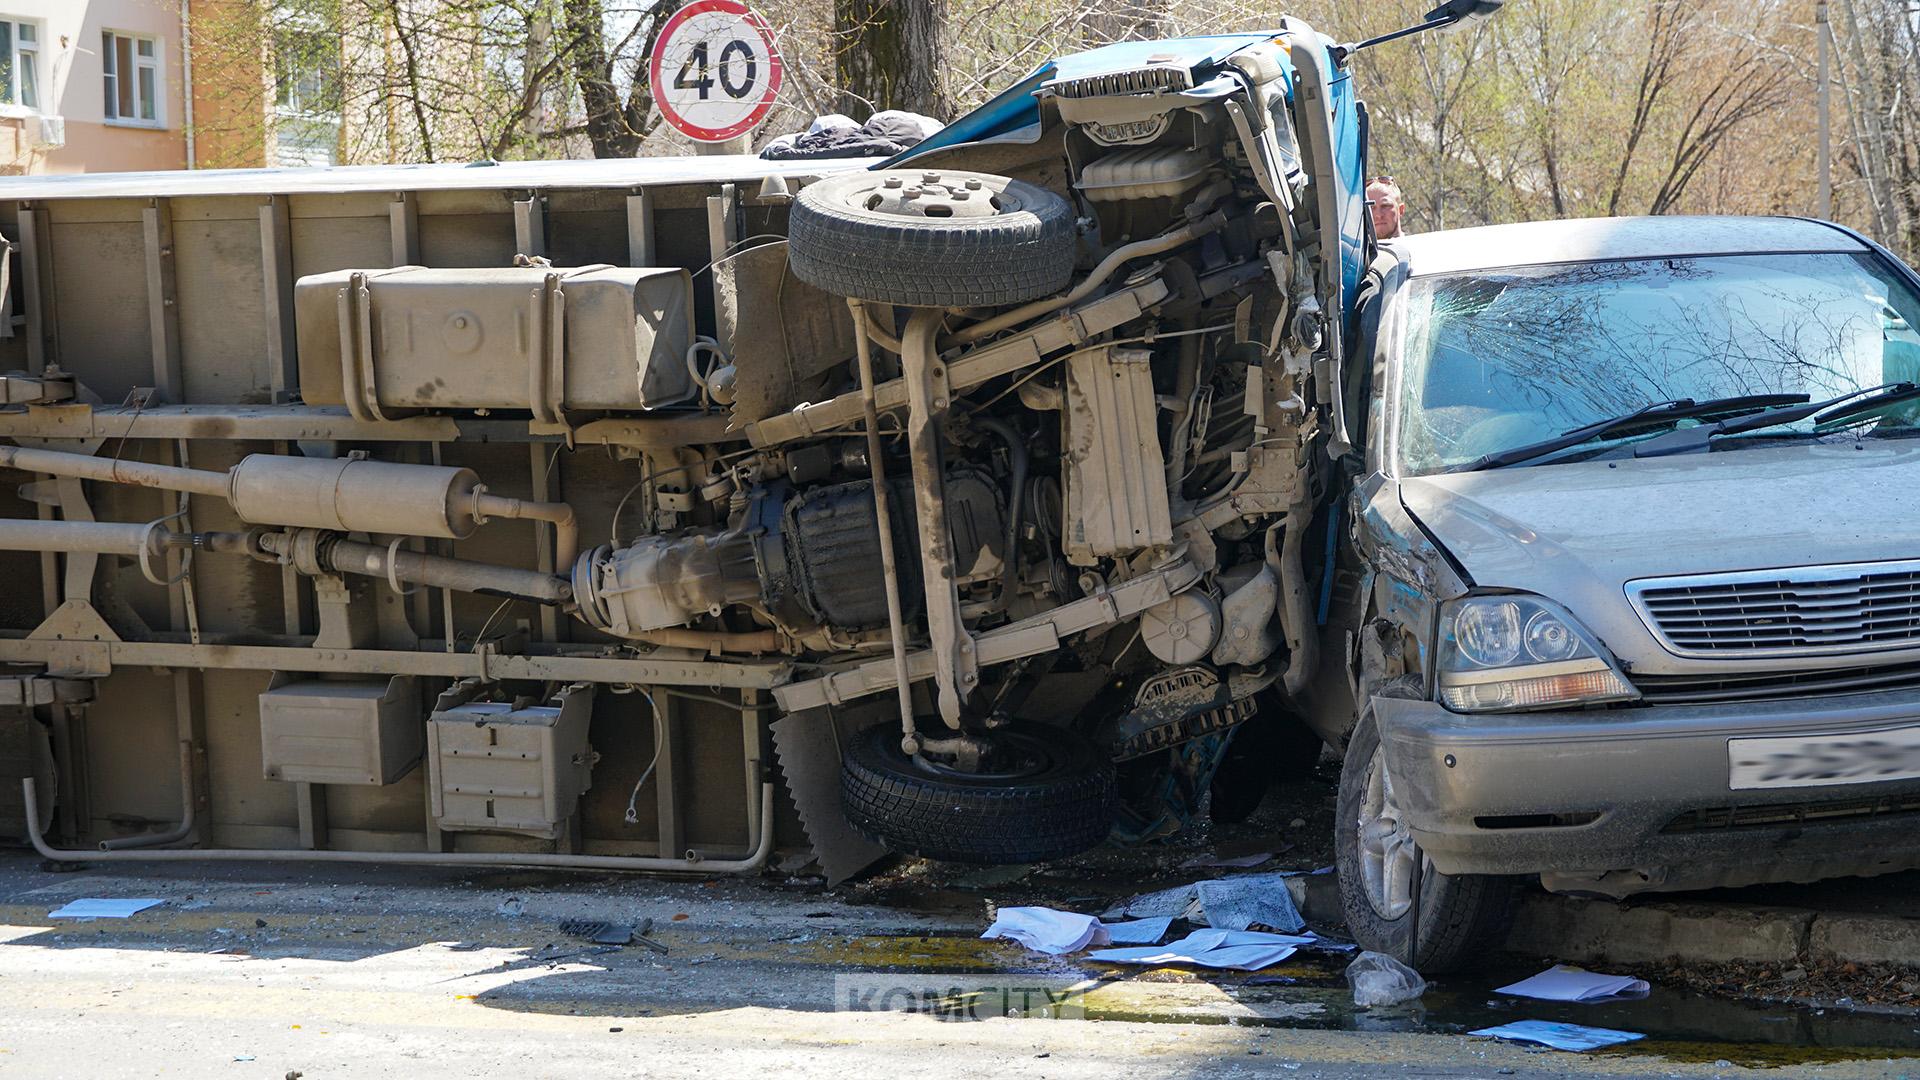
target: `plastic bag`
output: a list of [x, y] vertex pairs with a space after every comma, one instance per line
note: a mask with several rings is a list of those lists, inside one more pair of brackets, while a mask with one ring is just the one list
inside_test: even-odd
[[1427, 983], [1419, 973], [1391, 957], [1380, 953], [1368, 951], [1362, 953], [1346, 967], [1345, 973], [1351, 987], [1355, 1004], [1362, 1008], [1394, 1005], [1419, 998], [1426, 991]]

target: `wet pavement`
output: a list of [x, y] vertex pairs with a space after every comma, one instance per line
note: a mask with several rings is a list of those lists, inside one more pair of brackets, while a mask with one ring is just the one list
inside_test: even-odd
[[[1645, 1000], [1573, 1006], [1501, 997], [1490, 990], [1539, 969], [1538, 963], [1437, 980], [1418, 1003], [1393, 1009], [1355, 1010], [1340, 971], [1346, 958], [1308, 952], [1258, 974], [1122, 968], [1031, 953], [1009, 943], [977, 940], [990, 904], [1088, 902], [1208, 871], [1151, 863], [1125, 879], [1126, 858], [1103, 855], [1081, 875], [1055, 868], [977, 875], [915, 865], [863, 887], [829, 890], [811, 880], [715, 881], [332, 867], [94, 867], [53, 875], [29, 857], [0, 857], [0, 1076], [149, 1076], [570, 1075], [736, 1076], [775, 1067], [791, 1077], [1002, 1075], [1134, 1077], [1272, 1072], [1290, 1076], [1920, 1076], [1920, 1016], [1734, 1002], [1659, 984]], [[1508, 1046], [1464, 1033], [1517, 1019], [1561, 1020], [1646, 1033], [1644, 1042], [1581, 1055]], [[163, 896], [169, 903], [127, 919], [58, 924], [45, 913], [77, 896]], [[665, 955], [641, 945], [597, 946], [558, 931], [566, 918], [632, 922], [651, 917]]]

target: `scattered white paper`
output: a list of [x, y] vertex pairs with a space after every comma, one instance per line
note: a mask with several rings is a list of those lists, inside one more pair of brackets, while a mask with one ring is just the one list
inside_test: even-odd
[[1098, 919], [1092, 916], [1040, 907], [1010, 907], [999, 909], [995, 920], [982, 935], [983, 939], [1005, 938], [1016, 941], [1030, 949], [1052, 955], [1060, 955], [1109, 941], [1108, 932]]
[[1644, 1039], [1644, 1034], [1556, 1022], [1526, 1020], [1473, 1031], [1469, 1034], [1515, 1041], [1540, 1044], [1558, 1049], [1579, 1052]]
[[61, 907], [48, 913], [48, 918], [126, 918], [140, 911], [165, 903], [162, 898], [140, 898], [120, 899], [98, 898], [82, 898], [73, 900]]
[[1188, 884], [1156, 892], [1138, 895], [1111, 907], [1100, 916], [1105, 920], [1159, 918], [1185, 918], [1191, 921], [1198, 921], [1198, 913], [1194, 909], [1197, 896], [1196, 886]]
[[1305, 924], [1295, 905], [1284, 875], [1275, 873], [1243, 876], [1199, 882], [1196, 887], [1198, 905], [1204, 913], [1207, 926], [1220, 929], [1246, 930], [1257, 924], [1280, 932], [1289, 933], [1302, 929]]
[[1096, 950], [1089, 954], [1089, 959], [1105, 962], [1150, 965], [1191, 965], [1219, 969], [1256, 970], [1277, 964], [1292, 955], [1298, 947], [1313, 942], [1309, 937], [1258, 932], [1209, 929], [1198, 931], [1168, 945]]
[[1644, 997], [1651, 991], [1647, 981], [1627, 976], [1615, 976], [1590, 972], [1574, 966], [1558, 965], [1532, 977], [1498, 989], [1498, 993], [1548, 1000], [1589, 1003], [1624, 997]]
[[1278, 872], [1208, 880], [1134, 897], [1108, 909], [1101, 917], [1108, 920], [1167, 917], [1182, 918], [1197, 925], [1233, 930], [1245, 930], [1254, 925], [1264, 925], [1283, 932], [1299, 931], [1305, 924], [1284, 881], [1292, 873]]
[[1131, 945], [1148, 945], [1157, 943], [1168, 934], [1172, 920], [1169, 916], [1134, 921], [1102, 924], [1107, 934], [1109, 943]]

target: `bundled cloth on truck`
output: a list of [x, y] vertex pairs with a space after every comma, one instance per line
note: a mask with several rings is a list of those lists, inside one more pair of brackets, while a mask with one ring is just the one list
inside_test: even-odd
[[884, 110], [874, 114], [864, 125], [840, 114], [826, 114], [815, 119], [806, 132], [779, 136], [759, 152], [761, 157], [770, 160], [796, 160], [895, 156], [942, 129], [942, 123], [922, 115], [898, 110]]

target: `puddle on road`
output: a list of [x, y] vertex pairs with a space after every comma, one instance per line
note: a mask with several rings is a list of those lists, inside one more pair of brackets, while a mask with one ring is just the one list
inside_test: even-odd
[[1063, 1009], [1085, 1018], [1141, 1022], [1223, 1024], [1260, 1028], [1456, 1034], [1523, 1019], [1561, 1021], [1644, 1033], [1647, 1039], [1593, 1054], [1709, 1064], [1721, 1060], [1759, 1069], [1845, 1061], [1920, 1057], [1920, 1019], [1836, 1010], [1731, 1001], [1658, 985], [1646, 999], [1583, 1005], [1508, 997], [1491, 992], [1539, 969], [1508, 969], [1434, 980], [1419, 1002], [1391, 1009], [1356, 1010], [1342, 974], [1347, 956], [1302, 952], [1287, 963], [1258, 973], [1202, 973], [1169, 968], [1145, 970], [1038, 956], [1006, 943], [981, 941], [970, 936], [936, 934], [823, 939], [806, 947], [801, 963], [829, 963], [867, 973], [889, 973], [921, 985], [951, 975], [958, 996], [927, 1001], [923, 1010], [952, 1016], [1002, 1015], [993, 1003], [977, 1012], [982, 988], [1000, 986], [1028, 994], [1035, 985], [1047, 989], [1027, 1015], [1044, 1016]]

